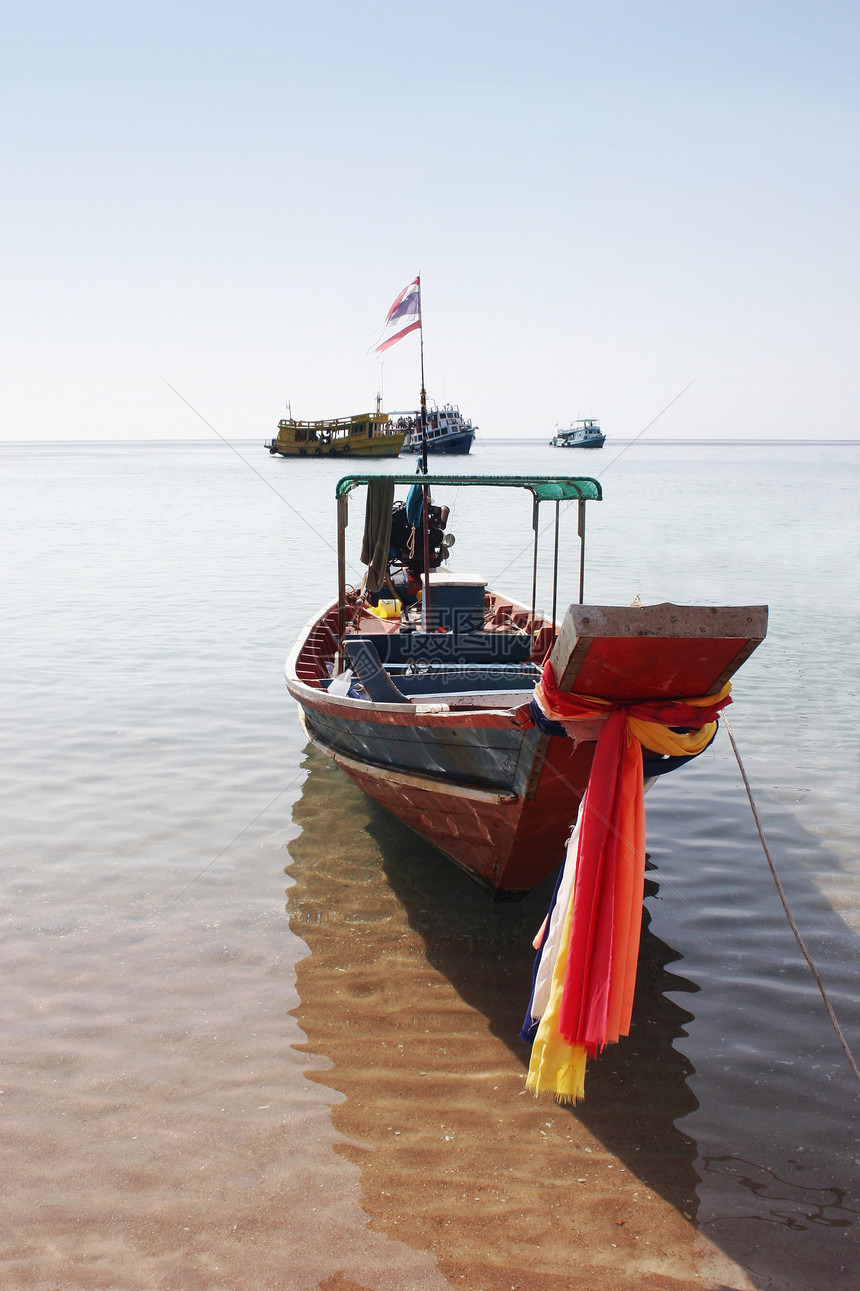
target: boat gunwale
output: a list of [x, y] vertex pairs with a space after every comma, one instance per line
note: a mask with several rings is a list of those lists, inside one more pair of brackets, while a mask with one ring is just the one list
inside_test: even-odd
[[462, 704], [454, 706], [439, 702], [416, 702], [408, 699], [401, 703], [378, 702], [345, 695], [330, 695], [326, 687], [310, 685], [298, 676], [297, 662], [312, 633], [337, 608], [338, 602], [326, 603], [303, 627], [287, 658], [284, 671], [286, 688], [301, 707], [307, 705], [324, 714], [345, 717], [348, 713], [357, 718], [373, 721], [377, 715], [392, 725], [462, 726], [465, 722], [474, 727], [510, 726], [526, 728], [534, 724], [527, 704], [487, 707], [482, 705], [467, 709]]

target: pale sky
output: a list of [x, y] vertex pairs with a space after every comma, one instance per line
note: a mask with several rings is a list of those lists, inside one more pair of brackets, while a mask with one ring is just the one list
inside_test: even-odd
[[164, 377], [227, 438], [267, 438], [289, 402], [297, 418], [333, 417], [369, 409], [383, 376], [385, 408], [415, 407], [418, 388], [418, 338], [408, 337], [379, 361], [367, 356], [393, 298], [421, 272], [428, 396], [457, 403], [487, 437], [546, 435], [575, 417], [598, 416], [609, 436], [633, 437], [695, 377], [695, 384], [649, 432], [658, 437], [860, 438], [860, 329], [858, 325], [860, 2], [790, 0], [455, 0], [6, 0], [0, 6], [3, 204], [2, 439], [192, 438], [212, 435], [163, 382]]

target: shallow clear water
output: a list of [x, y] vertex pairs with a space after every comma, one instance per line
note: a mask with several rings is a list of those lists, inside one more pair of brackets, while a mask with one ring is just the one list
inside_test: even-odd
[[[302, 877], [330, 850], [302, 735], [282, 681], [283, 660], [301, 625], [334, 593], [333, 492], [342, 462], [283, 462], [250, 445], [191, 444], [2, 446], [2, 500], [7, 553], [0, 666], [3, 779], [2, 891], [4, 1175], [13, 1181], [3, 1285], [242, 1285], [251, 1260], [255, 1285], [317, 1286], [340, 1274], [368, 1287], [448, 1286], [435, 1255], [368, 1225], [359, 1166], [339, 1153], [329, 1108], [343, 1099], [324, 1084], [330, 1055], [299, 1050], [297, 966], [309, 949], [302, 937]], [[860, 728], [859, 447], [636, 444], [620, 454], [610, 441], [600, 453], [569, 453], [540, 444], [478, 444], [466, 467], [478, 473], [575, 471], [601, 477], [606, 500], [589, 508], [587, 599], [770, 604], [769, 639], [738, 675], [730, 718], [788, 899], [856, 1055], [860, 1053]], [[663, 1033], [665, 1125], [690, 1158], [695, 1223], [761, 1287], [853, 1287], [860, 1258], [860, 1095], [777, 898], [725, 732], [705, 756], [655, 787], [648, 800], [651, 934], [671, 952], [663, 998], [686, 1018]], [[527, 601], [531, 595], [528, 501], [451, 488], [455, 566]], [[398, 893], [398, 840], [351, 788], [325, 806], [378, 835], [377, 904]], [[588, 1076], [598, 1094], [576, 1114], [625, 1162], [624, 1123], [598, 1114], [602, 1076]], [[563, 587], [576, 594], [575, 516], [562, 517]], [[487, 913], [486, 937], [510, 938], [497, 913]], [[301, 860], [287, 880], [291, 841], [301, 832]], [[350, 538], [360, 540], [361, 508], [354, 508]]]

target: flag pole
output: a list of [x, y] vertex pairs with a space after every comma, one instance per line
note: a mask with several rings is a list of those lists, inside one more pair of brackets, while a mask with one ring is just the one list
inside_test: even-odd
[[[428, 630], [430, 593], [429, 588], [430, 562], [429, 523], [430, 494], [426, 483], [423, 487], [422, 523], [423, 561], [422, 627], [425, 634]], [[427, 450], [427, 419], [423, 335], [423, 315], [421, 301], [420, 273], [417, 278], [418, 292], [421, 384], [420, 395], [421, 435], [421, 452], [420, 469], [425, 478], [428, 473]]]
[[421, 384], [420, 395], [420, 403], [421, 425], [422, 430], [421, 439], [422, 450], [421, 455], [421, 471], [425, 476], [428, 472], [427, 451], [427, 419], [424, 365], [423, 318], [421, 302], [421, 296], [420, 273], [417, 278], [419, 315], [420, 361]]

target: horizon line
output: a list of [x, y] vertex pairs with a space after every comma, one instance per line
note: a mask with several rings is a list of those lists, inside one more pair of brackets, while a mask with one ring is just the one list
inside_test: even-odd
[[[674, 437], [670, 438], [607, 436], [606, 444], [653, 446], [692, 445], [702, 444], [721, 446], [741, 445], [768, 446], [860, 446], [860, 438], [761, 437], [712, 438], [708, 437]], [[204, 434], [193, 437], [171, 437], [127, 438], [108, 437], [47, 440], [43, 438], [19, 439], [0, 437], [0, 447], [35, 447], [50, 448], [80, 445], [144, 446], [151, 447], [174, 444], [214, 444], [219, 442]], [[478, 435], [475, 442], [480, 445], [544, 444], [552, 447], [544, 435], [524, 436], [520, 435], [502, 436], [488, 436]], [[228, 442], [266, 446], [258, 437], [225, 437]]]

